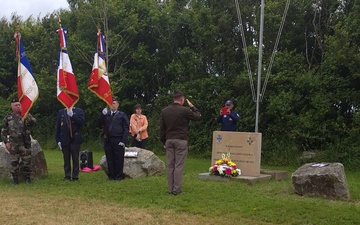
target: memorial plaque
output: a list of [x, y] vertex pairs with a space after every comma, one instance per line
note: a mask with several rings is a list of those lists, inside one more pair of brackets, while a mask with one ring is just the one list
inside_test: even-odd
[[226, 154], [230, 151], [231, 159], [235, 164], [236, 162], [237, 167], [241, 169], [241, 175], [246, 176], [260, 176], [261, 149], [262, 133], [242, 132], [235, 132], [217, 131], [213, 131], [212, 157], [212, 166], [215, 162], [215, 161], [222, 158], [222, 154]]

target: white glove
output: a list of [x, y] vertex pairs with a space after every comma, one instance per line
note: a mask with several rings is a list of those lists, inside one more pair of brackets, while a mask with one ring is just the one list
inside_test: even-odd
[[119, 144], [118, 145], [124, 148], [125, 148], [125, 144], [123, 142], [119, 142]]
[[69, 117], [72, 117], [73, 116], [73, 112], [72, 109], [67, 109], [67, 113]]
[[105, 107], [102, 111], [102, 114], [105, 115], [108, 113], [108, 109], [106, 108]]
[[58, 147], [59, 145], [60, 150], [62, 150], [61, 142], [58, 142]]

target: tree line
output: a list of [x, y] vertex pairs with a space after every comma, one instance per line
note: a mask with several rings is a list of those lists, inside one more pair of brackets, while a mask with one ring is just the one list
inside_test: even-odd
[[[23, 18], [15, 12], [9, 21], [3, 17], [0, 21], [0, 48], [2, 52], [0, 56], [0, 115], [5, 115], [9, 108], [9, 100], [16, 95], [17, 62], [15, 52], [14, 30], [19, 29], [39, 90], [39, 97], [30, 111], [38, 120], [38, 125], [33, 131], [33, 136], [46, 148], [55, 148], [54, 131], [56, 112], [63, 107], [56, 98], [56, 76], [59, 38], [55, 31], [59, 28], [59, 17], [63, 27], [68, 29], [68, 50], [79, 89], [80, 99], [77, 105], [85, 110], [86, 120], [83, 130], [87, 146], [92, 150], [100, 148], [100, 130], [95, 127], [95, 121], [105, 104], [86, 88], [92, 66], [99, 24], [106, 38], [108, 73], [113, 93], [120, 101], [120, 109], [130, 116], [136, 103], [141, 103], [149, 121], [149, 150], [163, 151], [158, 136], [160, 110], [171, 102], [171, 93], [174, 88], [182, 89], [188, 98], [198, 107], [204, 118], [202, 122], [191, 124], [190, 155], [211, 156], [212, 131], [219, 129], [216, 118], [225, 101], [231, 99], [240, 115], [238, 131], [254, 132], [255, 118], [255, 107], [250, 82], [256, 82], [257, 76], [260, 12], [260, 1], [244, 0], [239, 1], [248, 55], [248, 61], [245, 56], [235, 0], [101, 0], [96, 1], [82, 0], [68, 0], [69, 10], [60, 9], [43, 17]], [[358, 138], [360, 118], [358, 111], [360, 82], [359, 49], [360, 5], [354, 0], [291, 0], [271, 70], [267, 72], [286, 2], [282, 0], [266, 0], [263, 41], [263, 74], [269, 73], [268, 82], [260, 104], [259, 129], [263, 136], [262, 147], [262, 163], [278, 165], [296, 165], [304, 162], [299, 157], [305, 151], [315, 151], [317, 156], [311, 160], [341, 162], [350, 168], [357, 168], [360, 162], [359, 138]], [[252, 69], [249, 75], [246, 60]]]

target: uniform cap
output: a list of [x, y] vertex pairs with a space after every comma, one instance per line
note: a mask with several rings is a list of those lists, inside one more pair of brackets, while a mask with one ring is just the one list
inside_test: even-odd
[[177, 98], [185, 96], [184, 95], [184, 93], [178, 89], [175, 89], [174, 91], [173, 98]]
[[227, 100], [225, 103], [225, 105], [233, 105], [233, 102], [231, 100]]
[[14, 103], [19, 102], [18, 98], [13, 98], [11, 101], [11, 103]]

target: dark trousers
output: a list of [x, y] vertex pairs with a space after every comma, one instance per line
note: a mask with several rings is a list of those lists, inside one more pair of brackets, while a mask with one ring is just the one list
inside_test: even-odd
[[131, 138], [131, 145], [132, 147], [136, 147], [140, 148], [145, 149], [146, 143], [147, 143], [147, 139], [144, 139], [140, 141], [140, 142], [136, 140], [136, 137], [135, 139], [133, 135]]
[[104, 146], [106, 158], [108, 169], [108, 179], [113, 180], [121, 180], [125, 177], [123, 176], [124, 158], [125, 148], [119, 145], [120, 141], [116, 138], [117, 139], [109, 139], [111, 140], [105, 141]]
[[185, 163], [188, 150], [188, 142], [187, 140], [175, 139], [168, 139], [165, 144], [166, 150], [166, 166], [167, 172], [168, 188], [168, 192], [171, 193], [176, 194], [180, 194], [182, 191], [182, 180]]
[[[79, 173], [79, 155], [80, 145], [78, 144], [71, 144], [62, 146], [63, 158], [64, 162], [64, 166], [65, 178], [71, 179], [69, 178], [71, 178], [74, 180], [78, 179]], [[70, 161], [72, 158], [72, 174], [71, 171], [71, 166]]]

